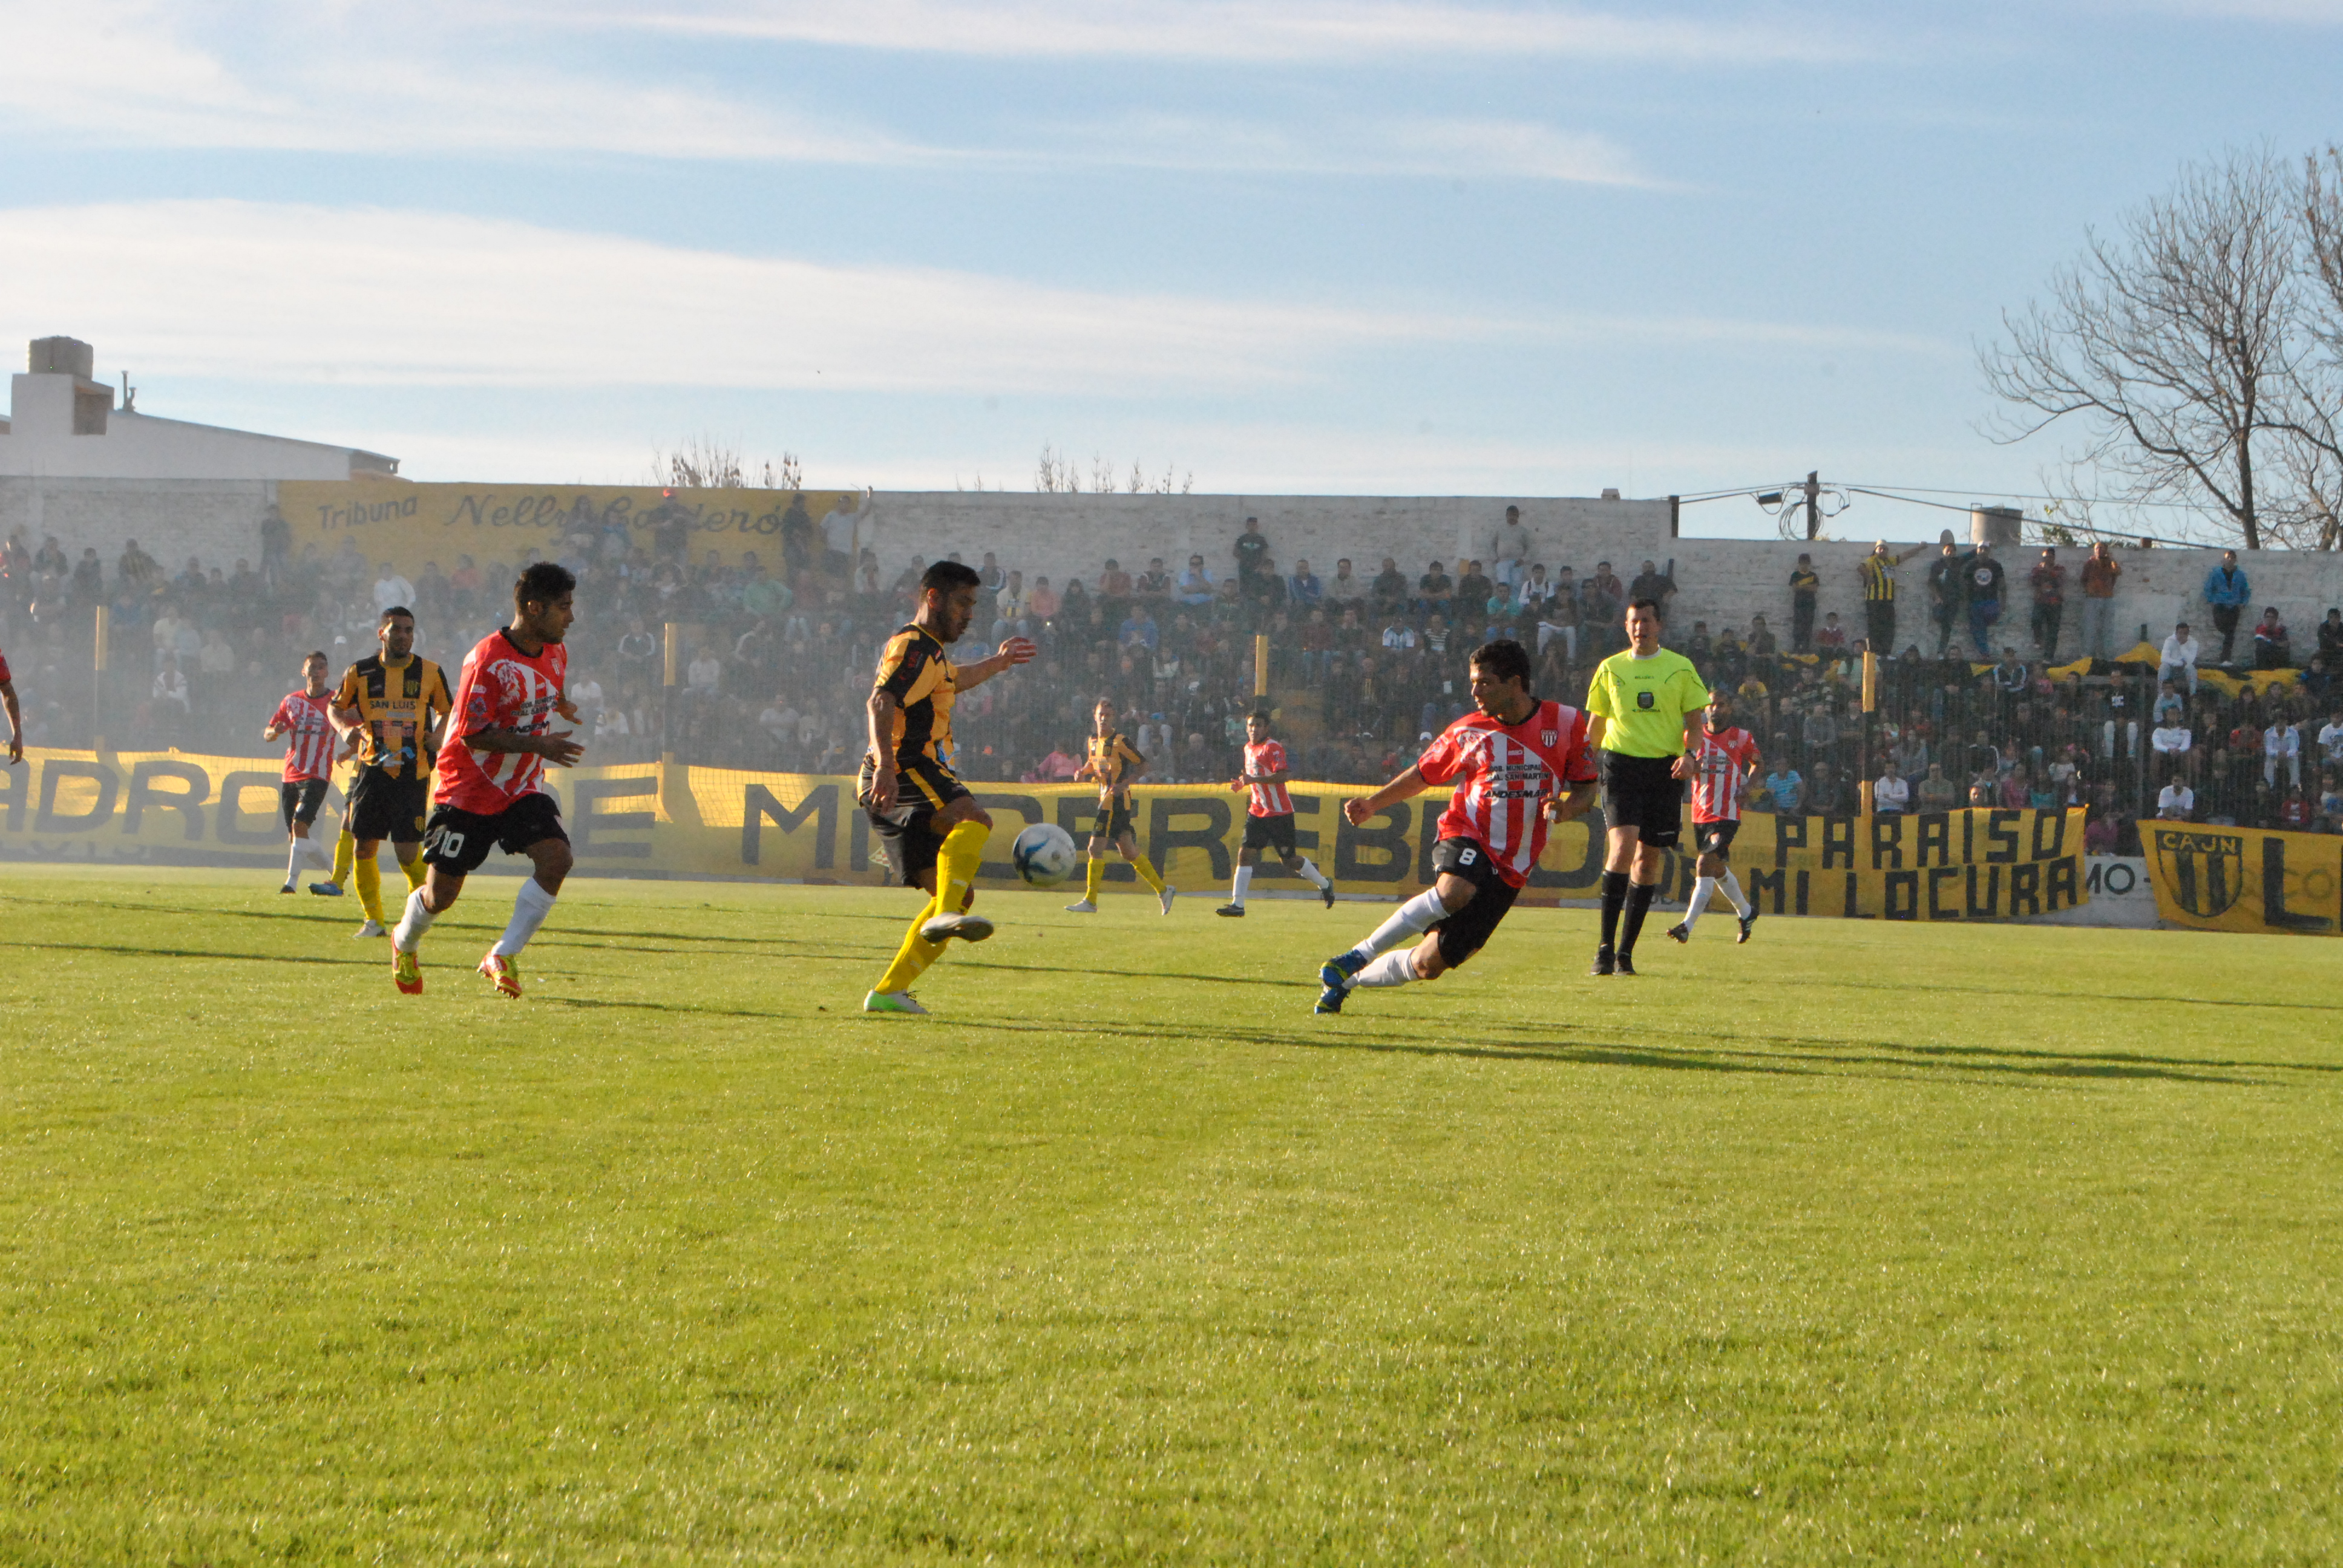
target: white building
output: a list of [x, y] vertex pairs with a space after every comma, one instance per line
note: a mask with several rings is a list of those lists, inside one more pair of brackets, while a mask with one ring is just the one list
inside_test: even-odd
[[10, 417], [0, 424], [0, 478], [152, 479], [234, 481], [337, 480], [397, 474], [397, 459], [361, 449], [156, 417], [116, 404], [115, 388], [95, 379], [92, 346], [69, 337], [47, 337], [32, 341], [27, 373], [12, 376]]

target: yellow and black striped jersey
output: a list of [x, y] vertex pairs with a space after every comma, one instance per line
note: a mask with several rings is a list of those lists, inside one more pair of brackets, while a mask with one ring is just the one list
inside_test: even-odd
[[358, 713], [359, 764], [397, 776], [425, 776], [430, 772], [433, 754], [425, 734], [435, 718], [444, 719], [452, 709], [452, 699], [442, 671], [435, 662], [414, 655], [395, 662], [375, 654], [350, 666], [332, 703], [337, 709]]
[[1088, 741], [1086, 758], [1091, 776], [1101, 787], [1102, 793], [1120, 795], [1128, 791], [1124, 778], [1131, 769], [1144, 766], [1145, 758], [1132, 747], [1121, 733], [1113, 733], [1103, 737], [1093, 735]]
[[883, 647], [878, 663], [873, 689], [890, 692], [900, 705], [894, 718], [892, 740], [898, 769], [915, 759], [925, 759], [950, 769], [951, 746], [950, 717], [957, 689], [956, 673], [943, 644], [917, 624], [902, 627]]

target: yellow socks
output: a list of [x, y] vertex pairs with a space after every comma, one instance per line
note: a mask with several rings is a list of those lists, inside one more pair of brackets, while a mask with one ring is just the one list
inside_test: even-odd
[[427, 875], [427, 868], [419, 850], [412, 859], [399, 862], [401, 870], [406, 877], [411, 891], [421, 887]]
[[937, 893], [912, 920], [897, 955], [873, 989], [884, 995], [904, 991], [941, 955], [942, 947], [924, 941], [920, 933], [922, 924], [940, 914], [964, 910], [970, 900], [990, 829], [981, 823], [961, 822], [948, 831], [940, 849], [936, 868]]
[[1161, 877], [1145, 856], [1141, 854], [1131, 857], [1131, 862], [1138, 875], [1160, 896], [1162, 892], [1165, 885]]
[[337, 836], [330, 880], [337, 886], [347, 888], [354, 865], [356, 841], [352, 833], [346, 827]]
[[1095, 905], [1101, 889], [1105, 871], [1105, 861], [1099, 858], [1091, 858], [1087, 862], [1085, 899]]
[[355, 869], [357, 890], [366, 918], [378, 923], [382, 921], [380, 869], [377, 857], [369, 856], [357, 861]]

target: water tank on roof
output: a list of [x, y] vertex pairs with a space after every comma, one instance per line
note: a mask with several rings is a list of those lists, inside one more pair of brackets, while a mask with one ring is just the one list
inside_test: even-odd
[[94, 377], [94, 351], [91, 345], [67, 337], [50, 337], [31, 341], [29, 347], [29, 371], [33, 374], [63, 374], [75, 376], [85, 380]]
[[1987, 544], [1997, 548], [2016, 546], [2021, 542], [2023, 514], [2018, 508], [2003, 506], [1973, 506], [1970, 516], [1970, 537], [1972, 544]]

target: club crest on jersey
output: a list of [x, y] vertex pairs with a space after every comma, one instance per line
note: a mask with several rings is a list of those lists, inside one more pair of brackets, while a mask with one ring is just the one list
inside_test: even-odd
[[1557, 745], [1559, 739], [1558, 730], [1548, 729], [1541, 731], [1541, 741], [1543, 745], [1550, 749]]

